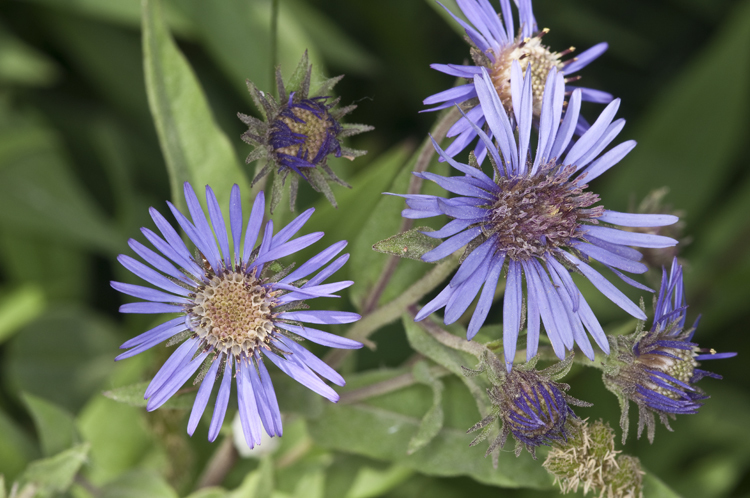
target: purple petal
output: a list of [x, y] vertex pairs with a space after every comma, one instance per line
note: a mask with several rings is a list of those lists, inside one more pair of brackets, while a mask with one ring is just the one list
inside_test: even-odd
[[[218, 270], [221, 267], [220, 262], [221, 258], [217, 249], [215, 239], [201, 206], [195, 193], [189, 183], [185, 182], [183, 186], [185, 198], [193, 223], [188, 225], [196, 230], [195, 240], [191, 235], [189, 230], [185, 230], [188, 235], [194, 243], [200, 247], [202, 246], [196, 242], [200, 242], [206, 250], [202, 252], [214, 269]], [[186, 222], [187, 220], [180, 212], [180, 216], [175, 215], [179, 222], [182, 217]], [[178, 210], [170, 206], [173, 213]]]
[[120, 255], [116, 258], [124, 267], [137, 276], [146, 281], [166, 291], [174, 293], [182, 296], [186, 296], [190, 294], [188, 290], [178, 285], [154, 270], [150, 268], [129, 256], [125, 255]]
[[455, 290], [448, 285], [432, 300], [425, 305], [416, 315], [414, 321], [417, 322], [422, 320], [435, 311], [445, 306]]
[[316, 209], [310, 208], [298, 216], [284, 228], [277, 233], [273, 238], [271, 244], [271, 249], [276, 249], [286, 242], [299, 231], [302, 227], [309, 219]]
[[324, 310], [310, 311], [312, 310], [304, 310], [302, 311], [284, 312], [278, 315], [278, 319], [318, 324], [343, 324], [355, 322], [362, 317], [355, 313], [342, 311]]
[[504, 254], [496, 254], [493, 259], [481, 294], [467, 330], [467, 340], [471, 340], [477, 333], [484, 323], [493, 302], [496, 288], [502, 269], [505, 257]]
[[606, 42], [602, 42], [586, 50], [578, 55], [573, 62], [565, 66], [564, 72], [567, 75], [573, 74], [586, 66], [591, 62], [600, 56], [608, 49], [608, 45]]
[[200, 279], [204, 273], [202, 268], [196, 264], [192, 256], [182, 240], [174, 229], [159, 212], [153, 208], [149, 208], [149, 212], [158, 229], [164, 237], [170, 249], [161, 246], [159, 237], [148, 229], [142, 229], [142, 231], [147, 238], [157, 249], [177, 263], [180, 264]]
[[495, 247], [497, 239], [497, 235], [495, 234], [473, 250], [460, 266], [458, 270], [450, 282], [451, 287], [456, 287], [462, 283], [468, 278], [474, 274], [476, 270], [480, 267], [488, 255]]
[[613, 95], [607, 92], [602, 91], [584, 87], [579, 87], [570, 85], [566, 85], [566, 90], [569, 91], [580, 90], [582, 95], [582, 100], [584, 101], [596, 103], [601, 104], [608, 104], [614, 99]]
[[231, 392], [232, 376], [232, 360], [229, 357], [225, 362], [225, 369], [219, 389], [212, 417], [209, 428], [208, 439], [211, 442], [215, 441], [223, 424]]
[[185, 309], [181, 306], [172, 305], [160, 303], [142, 302], [138, 302], [136, 303], [128, 303], [120, 306], [119, 311], [122, 313], [155, 314], [166, 313], [184, 313]]
[[242, 255], [242, 262], [246, 264], [255, 246], [259, 233], [264, 215], [265, 203], [264, 192], [262, 191], [256, 196], [246, 229]]
[[452, 106], [455, 103], [459, 103], [474, 97], [474, 86], [471, 84], [465, 84], [437, 93], [423, 100], [423, 104], [428, 105], [444, 102], [450, 102]]
[[649, 248], [663, 248], [675, 246], [677, 241], [669, 237], [657, 235], [632, 232], [628, 232], [612, 228], [596, 226], [584, 226], [582, 231], [595, 237], [615, 244]]
[[329, 347], [345, 349], [358, 349], [364, 346], [362, 343], [343, 337], [309, 327], [292, 325], [278, 321], [275, 325], [278, 327], [291, 332], [310, 341]]
[[[136, 346], [117, 356], [114, 361], [117, 361], [137, 355], [170, 338], [186, 330], [183, 317], [179, 317], [149, 331], [127, 342], [120, 347], [122, 349], [127, 347]], [[179, 324], [168, 327], [163, 326], [175, 322]], [[132, 344], [127, 346], [125, 345], [132, 342]], [[137, 339], [139, 340], [133, 343]]]
[[563, 164], [568, 165], [574, 165], [578, 164], [578, 160], [594, 147], [610, 125], [620, 105], [620, 99], [614, 99], [604, 110], [597, 119], [595, 123], [585, 132], [571, 148], [565, 158]]
[[647, 271], [648, 267], [641, 263], [635, 262], [627, 258], [618, 255], [592, 244], [575, 242], [570, 245], [593, 259], [601, 262], [606, 265], [615, 267], [631, 273], [641, 274]]
[[201, 365], [205, 359], [208, 353], [202, 353], [191, 361], [184, 361], [180, 366], [172, 375], [149, 399], [146, 407], [147, 411], [151, 411], [155, 410], [161, 406], [167, 401], [182, 387]]
[[187, 428], [187, 433], [192, 436], [204, 412], [212, 392], [220, 361], [215, 358], [212, 364], [201, 383], [192, 408]]
[[603, 215], [598, 218], [601, 221], [617, 225], [629, 227], [659, 227], [672, 225], [680, 220], [677, 216], [660, 214], [643, 214], [623, 213], [609, 210], [605, 210]]
[[125, 294], [142, 299], [155, 302], [189, 304], [193, 304], [191, 300], [176, 296], [147, 287], [137, 285], [111, 281], [110, 283], [113, 289]]
[[143, 343], [150, 340], [160, 334], [165, 330], [180, 327], [184, 330], [186, 328], [185, 323], [185, 317], [177, 317], [161, 324], [135, 337], [130, 339], [121, 345], [119, 349], [126, 349]]
[[342, 250], [347, 246], [347, 241], [341, 241], [332, 245], [307, 261], [279, 282], [284, 283], [290, 283], [304, 278], [316, 271], [331, 260]]
[[324, 269], [311, 279], [310, 279], [306, 285], [318, 285], [324, 281], [343, 266], [349, 258], [349, 253], [343, 255], [338, 258], [334, 262]]
[[331, 367], [294, 341], [289, 339], [283, 339], [279, 340], [296, 356], [298, 360], [302, 362], [315, 372], [326, 379], [335, 384], [341, 386], [345, 386], [345, 381], [343, 377]]
[[217, 199], [213, 191], [210, 186], [206, 185], [206, 200], [209, 212], [209, 215], [213, 229], [217, 239], [227, 268], [231, 268], [233, 263], [230, 256], [228, 236], [224, 219]]
[[273, 248], [264, 254], [259, 256], [253, 263], [251, 267], [257, 266], [272, 261], [277, 260], [300, 251], [311, 245], [321, 239], [325, 233], [322, 232], [316, 232], [302, 236], [290, 242], [285, 243]]
[[[515, 355], [517, 341], [520, 330], [520, 326], [522, 310], [522, 270], [521, 265], [518, 261], [509, 260], [508, 269], [503, 306], [503, 345], [506, 356], [506, 361], [512, 362]], [[529, 301], [531, 301], [531, 294], [529, 294]]]
[[154, 377], [144, 393], [144, 399], [151, 397], [165, 383], [185, 360], [189, 361], [200, 345], [200, 340], [196, 339], [189, 339], [178, 347], [167, 360]]
[[234, 184], [231, 191], [230, 198], [230, 203], [229, 207], [230, 211], [230, 224], [232, 236], [234, 259], [235, 264], [239, 264], [241, 253], [241, 235], [243, 219], [242, 209], [242, 205], [239, 186]]
[[294, 356], [287, 358], [280, 357], [269, 351], [264, 351], [264, 354], [280, 369], [291, 378], [315, 392], [333, 402], [337, 402], [339, 398], [338, 394], [326, 384], [305, 365], [297, 362]]
[[255, 369], [250, 361], [246, 361], [242, 362], [238, 360], [236, 365], [239, 375], [237, 375], [238, 403], [238, 410], [245, 440], [249, 447], [253, 448], [261, 442], [261, 435], [260, 418], [255, 395], [252, 391], [249, 369]]
[[[249, 384], [252, 392], [254, 403], [266, 432], [270, 436], [282, 435], [277, 433], [277, 429], [274, 415], [270, 406], [258, 374], [252, 363], [247, 362], [243, 367], [238, 378], [238, 390], [239, 388], [240, 378], [244, 387]], [[281, 424], [278, 428], [281, 429]], [[243, 395], [243, 402], [245, 400]]]
[[567, 268], [557, 261], [555, 257], [549, 256], [545, 258], [550, 274], [556, 273], [560, 281], [567, 291], [571, 301], [571, 308], [573, 312], [578, 312], [579, 300], [580, 291], [579, 290], [573, 281]]
[[134, 251], [137, 254], [145, 261], [160, 271], [189, 285], [195, 287], [196, 283], [174, 267], [169, 261], [153, 251], [134, 239], [129, 239], [128, 244]]
[[492, 258], [490, 254], [486, 254], [474, 273], [465, 279], [462, 284], [458, 286], [446, 305], [444, 317], [444, 323], [447, 325], [454, 323], [462, 316], [476, 296], [486, 279]]

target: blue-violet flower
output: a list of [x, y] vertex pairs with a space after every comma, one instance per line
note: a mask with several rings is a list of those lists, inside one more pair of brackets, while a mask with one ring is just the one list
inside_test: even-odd
[[[564, 77], [565, 84], [580, 78], [570, 76], [586, 66], [605, 52], [608, 47], [607, 43], [600, 43], [583, 52], [579, 56], [565, 60], [560, 59], [576, 50], [572, 47], [560, 52], [554, 52], [540, 42], [549, 29], [539, 31], [533, 12], [531, 0], [517, 0], [520, 27], [516, 33], [510, 0], [500, 0], [501, 14], [497, 13], [488, 0], [458, 0], [459, 7], [470, 23], [465, 22], [446, 8], [450, 14], [464, 29], [471, 46], [471, 55], [475, 65], [431, 64], [432, 68], [449, 75], [470, 80], [481, 74], [483, 67], [489, 73], [493, 88], [509, 115], [513, 111], [512, 99], [517, 96], [517, 89], [511, 85], [511, 74], [514, 61], [518, 62], [523, 71], [529, 64], [532, 68], [532, 107], [534, 120], [538, 120], [542, 110], [542, 99], [549, 70], [555, 67]], [[428, 110], [437, 110], [460, 104], [467, 111], [467, 116], [459, 120], [448, 132], [447, 137], [457, 137], [446, 150], [448, 156], [453, 157], [467, 147], [478, 136], [469, 120], [482, 127], [486, 121], [484, 108], [476, 102], [477, 94], [473, 81], [444, 91], [424, 99], [424, 105], [439, 104]], [[581, 100], [608, 104], [612, 99], [612, 94], [588, 88], [581, 88]], [[487, 151], [481, 139], [475, 147], [475, 154], [479, 163], [483, 162]], [[577, 134], [581, 134], [589, 126], [580, 115], [577, 122]], [[570, 93], [578, 87], [566, 85], [566, 93]]]
[[311, 216], [314, 209], [307, 210], [274, 235], [272, 221], [267, 221], [260, 245], [255, 247], [264, 216], [265, 202], [263, 191], [256, 197], [243, 238], [242, 233], [243, 218], [239, 187], [235, 184], [230, 195], [229, 222], [233, 247], [231, 252], [224, 219], [213, 190], [206, 186], [206, 196], [210, 225], [191, 186], [185, 182], [184, 193], [192, 222], [168, 202], [170, 210], [200, 255], [194, 258], [176, 231], [159, 212], [151, 207], [150, 214], [162, 236], [147, 228], [141, 231], [159, 254], [131, 238], [129, 245], [150, 267], [127, 255], [120, 255], [118, 259], [125, 268], [158, 289], [113, 281], [112, 288], [145, 301], [121, 305], [122, 313], [174, 313], [178, 316], [124, 343], [120, 348], [127, 349], [116, 360], [132, 357], [169, 339], [168, 345], [182, 342], [156, 374], [145, 392], [148, 411], [157, 409], [176, 393], [188, 379], [198, 372], [195, 382], [200, 384], [188, 424], [188, 433], [193, 435], [217, 382], [219, 386], [208, 435], [214, 441], [225, 417], [234, 376], [237, 387], [239, 413], [245, 438], [250, 448], [260, 443], [260, 423], [270, 436], [282, 436], [282, 423], [276, 396], [264, 359], [268, 359], [283, 372], [315, 392], [336, 403], [339, 395], [319, 377], [344, 386], [344, 378], [297, 342], [302, 339], [336, 348], [360, 348], [360, 343], [303, 325], [349, 323], [360, 319], [359, 315], [350, 312], [308, 310], [303, 301], [318, 297], [337, 297], [333, 293], [350, 286], [352, 281], [323, 283], [349, 259], [346, 253], [327, 266], [346, 245], [346, 240], [336, 243], [293, 270], [293, 265], [282, 270], [276, 261], [304, 249], [320, 239], [324, 233], [313, 233], [290, 240]]
[[663, 268], [663, 276], [651, 328], [644, 331], [642, 325], [632, 335], [611, 337], [613, 352], [605, 361], [604, 381], [607, 386], [619, 399], [622, 411], [620, 423], [623, 430], [623, 445], [627, 436], [629, 400], [638, 405], [639, 417], [637, 434], [639, 438], [646, 426], [649, 441], [653, 443], [655, 428], [655, 414], [670, 431], [669, 418], [674, 419], [677, 414], [694, 414], [708, 396], [694, 384], [704, 377], [722, 379], [720, 375], [699, 369], [699, 361], [735, 357], [736, 353], [718, 353], [712, 349], [704, 349], [692, 341], [699, 319], [689, 328], [685, 328], [687, 307], [685, 299], [682, 268], [675, 257], [669, 274]]
[[[584, 331], [584, 326], [602, 350], [609, 353], [609, 343], [598, 321], [570, 275], [571, 270], [584, 274], [602, 294], [636, 318], [645, 319], [645, 313], [586, 261], [597, 260], [629, 284], [645, 290], [650, 290], [619, 272], [644, 273], [648, 268], [640, 262], [641, 254], [627, 246], [668, 247], [677, 243], [674, 239], [658, 235], [627, 232], [601, 224], [640, 228], [673, 224], [679, 219], [670, 215], [620, 213], [593, 206], [600, 198], [587, 190], [584, 181], [593, 180], [621, 160], [636, 145], [634, 141], [625, 142], [602, 154], [624, 126], [624, 119], [613, 121], [620, 100], [612, 101], [577, 142], [571, 142], [580, 107], [582, 91], [574, 90], [565, 117], [561, 120], [565, 87], [562, 74], [552, 67], [546, 81], [536, 151], [530, 152], [534, 71], [528, 68], [523, 78], [518, 62], [514, 62], [512, 85], [518, 90], [512, 106], [518, 127], [514, 130], [486, 69], [474, 78], [477, 93], [497, 145], [474, 123], [470, 122], [489, 152], [494, 171], [494, 181], [477, 167], [456, 162], [434, 142], [437, 152], [464, 176], [443, 177], [429, 172], [414, 174], [432, 181], [458, 196], [449, 199], [431, 195], [404, 195], [408, 208], [401, 213], [405, 218], [426, 218], [445, 214], [453, 219], [440, 230], [424, 234], [447, 241], [422, 256], [423, 261], [435, 262], [466, 246], [463, 263], [448, 285], [416, 315], [418, 321], [444, 306], [446, 325], [459, 319], [485, 284], [468, 327], [467, 338], [471, 339], [483, 324], [492, 305], [498, 280], [507, 266], [507, 278], [503, 308], [503, 337], [505, 361], [510, 369], [523, 319], [527, 315], [527, 359], [537, 354], [541, 318], [557, 357], [562, 359], [575, 342], [590, 359], [595, 353]], [[526, 307], [521, 285], [526, 276]]]

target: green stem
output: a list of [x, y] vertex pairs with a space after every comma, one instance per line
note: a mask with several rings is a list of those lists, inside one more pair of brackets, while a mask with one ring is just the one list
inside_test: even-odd
[[[458, 266], [458, 257], [452, 256], [439, 263], [430, 271], [398, 297], [364, 317], [349, 329], [345, 337], [355, 340], [364, 341], [373, 333], [382, 327], [398, 319], [409, 305], [413, 304], [430, 292], [447, 278]], [[352, 350], [337, 349], [332, 351], [325, 357], [325, 361], [333, 368], [338, 367], [343, 360]]]

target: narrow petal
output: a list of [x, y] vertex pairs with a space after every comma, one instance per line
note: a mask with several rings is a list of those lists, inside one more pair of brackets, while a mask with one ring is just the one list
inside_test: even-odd
[[160, 334], [165, 330], [179, 327], [186, 328], [184, 323], [185, 321], [184, 317], [177, 317], [161, 324], [127, 341], [120, 346], [120, 349], [125, 349], [142, 344], [147, 341]]
[[260, 416], [256, 402], [256, 398], [252, 388], [252, 384], [250, 377], [249, 370], [255, 368], [249, 360], [237, 361], [236, 366], [238, 370], [237, 380], [238, 398], [238, 410], [244, 437], [248, 447], [253, 448], [261, 442], [261, 425]]
[[496, 254], [493, 258], [490, 267], [483, 289], [467, 330], [467, 340], [471, 340], [477, 333], [484, 323], [494, 300], [494, 296], [497, 285], [502, 269], [505, 257], [504, 254]]
[[210, 220], [223, 257], [227, 268], [231, 268], [233, 263], [230, 254], [228, 236], [224, 219], [217, 199], [213, 191], [210, 186], [206, 185], [206, 202], [208, 207]]
[[265, 207], [265, 202], [264, 193], [262, 190], [256, 197], [246, 229], [242, 255], [242, 262], [246, 264], [248, 261], [257, 241], [263, 218]]
[[614, 147], [588, 166], [579, 177], [588, 182], [598, 177], [623, 159], [637, 144], [634, 140], [629, 140]]
[[593, 125], [585, 132], [571, 148], [565, 158], [563, 164], [568, 165], [573, 165], [577, 164], [579, 159], [585, 155], [598, 141], [605, 132], [611, 123], [620, 105], [620, 99], [614, 99], [604, 110], [599, 116]]
[[474, 273], [465, 279], [453, 294], [446, 305], [444, 319], [444, 323], [447, 325], [454, 323], [462, 316], [476, 296], [479, 290], [484, 283], [488, 274], [490, 265], [492, 258], [491, 254], [485, 253], [486, 255], [481, 262]]
[[340, 396], [331, 388], [327, 385], [305, 365], [297, 362], [293, 356], [290, 358], [282, 358], [269, 351], [264, 351], [264, 354], [280, 369], [291, 378], [315, 392], [333, 402], [337, 402]]
[[307, 323], [322, 324], [343, 324], [355, 322], [362, 317], [355, 313], [342, 311], [324, 310], [315, 311], [309, 310], [302, 311], [284, 312], [279, 314], [278, 318], [284, 320], [289, 320]]
[[422, 320], [435, 311], [445, 306], [455, 290], [448, 285], [432, 300], [425, 305], [416, 315], [414, 321], [417, 322]]
[[277, 434], [277, 429], [273, 410], [268, 400], [257, 371], [252, 363], [248, 362], [243, 365], [241, 374], [238, 378], [238, 391], [239, 389], [240, 378], [244, 388], [249, 384], [257, 411], [267, 434], [271, 436], [281, 436], [281, 433]]
[[462, 283], [473, 274], [482, 264], [488, 255], [495, 247], [497, 239], [496, 233], [473, 250], [460, 266], [458, 270], [450, 282], [451, 287], [456, 287]]
[[456, 235], [448, 239], [436, 248], [422, 256], [422, 260], [428, 262], [434, 262], [448, 256], [467, 244], [481, 233], [481, 227], [475, 227]]
[[347, 246], [347, 241], [340, 241], [327, 248], [308, 260], [298, 268], [280, 281], [282, 283], [291, 283], [301, 279], [305, 278], [322, 267], [330, 261], [342, 250]]
[[225, 362], [225, 368], [221, 383], [219, 388], [217, 397], [209, 428], [208, 439], [211, 442], [215, 441], [223, 424], [231, 392], [232, 374], [233, 370], [232, 365], [233, 362], [228, 358]]
[[197, 370], [206, 358], [207, 353], [202, 353], [191, 361], [183, 362], [177, 370], [172, 375], [149, 399], [146, 407], [148, 411], [152, 411], [160, 407], [174, 395], [188, 380]]
[[158, 270], [191, 286], [191, 287], [195, 287], [196, 283], [176, 268], [172, 263], [134, 239], [129, 239], [128, 244], [142, 259]]
[[302, 362], [319, 375], [333, 383], [340, 386], [344, 386], [345, 382], [344, 378], [332, 368], [293, 340], [286, 339], [279, 340]]
[[311, 279], [310, 279], [306, 285], [317, 285], [323, 282], [334, 273], [340, 269], [348, 260], [350, 255], [348, 253], [343, 255], [338, 258], [332, 263], [327, 267], [321, 271]]
[[212, 392], [220, 362], [215, 359], [212, 364], [201, 383], [194, 403], [191, 412], [187, 427], [187, 433], [192, 436], [204, 412]]
[[146, 281], [166, 291], [182, 296], [186, 296], [190, 294], [188, 290], [175, 283], [149, 267], [127, 255], [120, 255], [116, 258], [124, 267], [137, 276]]
[[[506, 360], [512, 362], [515, 355], [516, 345], [520, 329], [523, 297], [522, 290], [522, 268], [520, 262], [509, 260], [508, 269], [503, 305], [503, 343]], [[529, 301], [531, 301], [531, 294], [529, 294]]]
[[578, 55], [573, 62], [565, 66], [565, 74], [568, 75], [575, 73], [586, 66], [594, 60], [599, 57], [608, 49], [608, 45], [606, 42], [602, 42], [586, 50]]
[[300, 251], [311, 245], [321, 239], [325, 233], [322, 232], [317, 232], [301, 236], [294, 240], [280, 245], [267, 251], [265, 254], [260, 255], [253, 263], [251, 267], [257, 266], [268, 262], [277, 260]]
[[166, 382], [186, 358], [188, 362], [197, 349], [200, 343], [199, 339], [189, 339], [181, 344], [172, 354], [158, 371], [147, 388], [144, 395], [144, 399], [148, 399]]
[[602, 248], [592, 244], [580, 243], [575, 242], [570, 245], [579, 251], [593, 259], [601, 262], [606, 265], [615, 267], [631, 273], [641, 274], [647, 271], [648, 267], [641, 263], [633, 261], [629, 259], [610, 252]]
[[582, 97], [580, 90], [575, 90], [570, 97], [563, 121], [558, 130], [553, 147], [549, 155], [550, 158], [560, 158], [568, 146], [576, 130], [576, 125], [578, 121]]
[[605, 210], [604, 215], [598, 218], [601, 221], [617, 225], [629, 227], [659, 227], [672, 225], [680, 220], [677, 216], [661, 214], [643, 214], [623, 213], [609, 210]]
[[163, 292], [147, 287], [119, 282], [111, 281], [111, 287], [121, 293], [142, 299], [155, 302], [186, 304], [192, 304], [192, 301], [188, 299]]
[[298, 216], [275, 235], [272, 240], [271, 245], [271, 249], [276, 249], [294, 236], [311, 217], [315, 210], [314, 208], [310, 208]]
[[120, 306], [119, 311], [122, 313], [157, 314], [166, 313], [184, 313], [184, 308], [180, 306], [161, 303], [141, 302], [129, 303]]
[[286, 330], [315, 343], [334, 348], [349, 349], [358, 349], [364, 346], [362, 343], [347, 338], [309, 327], [293, 325], [281, 322], [278, 322], [274, 324], [280, 328]]
[[[220, 268], [220, 262], [221, 258], [216, 246], [216, 242], [203, 210], [194, 191], [188, 182], [184, 182], [183, 187], [186, 202], [193, 222], [190, 226], [196, 230], [195, 238], [198, 238], [205, 248], [204, 255], [215, 269]], [[186, 232], [193, 242], [200, 247], [195, 239], [194, 241], [187, 229]], [[170, 207], [174, 213], [177, 208]], [[179, 224], [180, 219], [176, 216]], [[181, 213], [179, 217], [183, 217]]]
[[663, 248], [675, 246], [678, 242], [673, 238], [652, 234], [648, 234], [633, 232], [628, 232], [612, 228], [597, 226], [585, 226], [582, 231], [595, 237], [611, 243], [623, 245], [650, 248]]
[[230, 224], [232, 236], [234, 260], [234, 264], [238, 264], [241, 258], [241, 235], [243, 219], [241, 198], [239, 186], [234, 184], [231, 191], [230, 198], [230, 203], [229, 207], [230, 211]]

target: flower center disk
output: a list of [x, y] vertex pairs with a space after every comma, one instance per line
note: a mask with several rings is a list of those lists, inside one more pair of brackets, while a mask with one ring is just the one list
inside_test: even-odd
[[603, 207], [585, 209], [599, 201], [598, 195], [590, 192], [583, 192], [587, 185], [568, 181], [569, 176], [576, 170], [572, 165], [557, 169], [550, 167], [530, 176], [514, 177], [500, 177], [496, 180], [500, 190], [498, 197], [489, 210], [489, 219], [484, 228], [487, 236], [496, 235], [498, 249], [505, 252], [513, 260], [527, 260], [533, 257], [540, 257], [558, 246], [566, 246], [575, 235], [578, 228], [583, 221], [594, 222], [594, 218], [603, 215]]
[[517, 39], [515, 43], [494, 54], [495, 62], [488, 68], [492, 81], [504, 107], [508, 110], [512, 109], [512, 98], [510, 81], [512, 64], [517, 59], [524, 75], [528, 65], [531, 64], [533, 104], [533, 114], [540, 117], [544, 90], [547, 77], [552, 67], [562, 70], [563, 66], [558, 53], [552, 52], [545, 46], [541, 44], [541, 37], [538, 35], [526, 40]]
[[[290, 105], [286, 110], [281, 113], [274, 124], [274, 132], [278, 135], [282, 132], [291, 133], [293, 138], [279, 141], [273, 140], [276, 144], [275, 152], [295, 157], [301, 157], [315, 163], [329, 136], [336, 136], [336, 123], [323, 105], [310, 101], [303, 101], [302, 103]], [[324, 156], [329, 150], [324, 150]], [[299, 106], [305, 104], [303, 108]]]
[[197, 292], [194, 301], [196, 305], [189, 313], [197, 325], [195, 331], [206, 343], [220, 351], [236, 355], [242, 352], [250, 353], [269, 340], [273, 331], [272, 310], [274, 303], [271, 295], [255, 277], [237, 272], [229, 272], [219, 277], [214, 277]]

